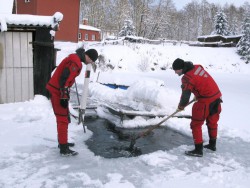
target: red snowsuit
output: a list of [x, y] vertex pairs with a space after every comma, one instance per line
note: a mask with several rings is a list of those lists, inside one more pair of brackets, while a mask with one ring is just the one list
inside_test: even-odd
[[60, 99], [65, 97], [69, 99], [69, 96], [65, 96], [60, 90], [60, 89], [69, 88], [75, 83], [75, 78], [80, 74], [82, 67], [82, 65], [81, 60], [77, 54], [71, 54], [62, 61], [59, 65], [51, 78], [47, 84], [46, 87], [48, 89], [51, 94], [51, 101], [54, 113], [56, 117], [58, 138], [59, 144], [67, 144], [68, 142], [68, 138], [69, 110], [67, 106], [67, 108], [63, 108], [60, 103]]
[[201, 65], [193, 65], [189, 62], [186, 62], [188, 66], [187, 66], [182, 79], [182, 93], [179, 105], [179, 108], [184, 108], [187, 104], [189, 100], [192, 91], [197, 100], [194, 104], [192, 108], [192, 115], [191, 126], [194, 142], [195, 144], [199, 144], [203, 143], [202, 134], [202, 126], [205, 120], [208, 128], [209, 139], [217, 139], [217, 130], [219, 117], [221, 110], [221, 99], [220, 99], [222, 95], [215, 81], [209, 74]]

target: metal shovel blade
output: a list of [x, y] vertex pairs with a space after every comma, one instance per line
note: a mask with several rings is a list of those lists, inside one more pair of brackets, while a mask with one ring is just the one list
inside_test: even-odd
[[128, 149], [129, 151], [133, 151], [134, 149], [134, 144], [135, 146], [136, 141], [135, 137], [132, 137], [129, 148]]

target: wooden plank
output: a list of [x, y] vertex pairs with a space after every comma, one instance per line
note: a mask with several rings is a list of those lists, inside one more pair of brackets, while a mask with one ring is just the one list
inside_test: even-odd
[[27, 55], [28, 67], [29, 67], [27, 71], [28, 79], [28, 91], [27, 95], [29, 99], [33, 99], [34, 97], [34, 84], [33, 67], [33, 44], [32, 46], [33, 37], [32, 39], [33, 34], [32, 32], [28, 32], [27, 35]]
[[14, 102], [14, 91], [15, 93], [14, 84], [14, 73], [13, 68], [6, 68], [6, 72], [7, 84], [7, 90], [6, 88], [7, 94], [7, 99], [6, 101], [7, 103]]
[[11, 102], [21, 102], [22, 100], [22, 88], [21, 90], [22, 86], [22, 73], [20, 68], [13, 68], [13, 73], [14, 73], [13, 77], [14, 91], [13, 96], [14, 94], [14, 101]]
[[5, 66], [6, 68], [6, 59], [5, 55], [6, 49], [6, 36], [5, 32], [1, 32], [0, 35], [0, 104], [2, 104], [6, 102], [7, 98], [7, 76]]
[[5, 102], [6, 98], [6, 75], [4, 67], [5, 61], [5, 34], [4, 32], [0, 32], [0, 89], [1, 87], [0, 92], [0, 104], [3, 104]]
[[32, 99], [34, 98], [34, 83], [33, 66], [33, 48], [32, 44], [33, 38], [33, 34], [34, 33], [30, 32], [29, 31], [27, 39], [28, 47], [28, 55], [27, 53], [28, 59], [28, 68], [29, 66], [28, 73], [28, 84], [29, 82], [28, 95], [31, 100]]
[[29, 82], [28, 86], [29, 84], [28, 93], [29, 99], [33, 99], [34, 97], [34, 85], [33, 72], [33, 68], [29, 68], [28, 71], [28, 84]]
[[[102, 106], [108, 109], [108, 110], [111, 114], [119, 116], [121, 119], [122, 122], [126, 116], [127, 117], [131, 119], [135, 118], [137, 116], [142, 116], [150, 118], [160, 117], [161, 118], [168, 116], [169, 116], [168, 114], [160, 113], [153, 113], [145, 111], [140, 111], [132, 110], [130, 111], [126, 110], [121, 109], [123, 108], [116, 107], [118, 108], [113, 108], [112, 106], [105, 104], [101, 104], [101, 106]], [[175, 115], [171, 117], [181, 118], [185, 118], [190, 119], [193, 117], [190, 115]], [[119, 106], [118, 104], [117, 106]]]
[[[5, 64], [10, 63], [12, 63], [11, 58], [8, 56], [10, 51], [12, 50], [7, 47], [11, 46], [12, 42], [12, 35], [5, 32], [4, 33], [0, 33], [1, 38], [0, 41], [1, 39], [0, 45], [1, 43], [1, 55], [2, 57], [0, 61], [2, 61], [0, 71], [0, 88], [1, 86], [0, 93], [0, 104], [6, 103], [7, 101], [7, 79], [8, 75], [6, 69], [7, 65]], [[10, 37], [10, 41], [9, 39]]]
[[12, 33], [14, 32], [5, 32], [5, 43], [6, 41], [5, 45], [6, 43], [5, 48], [5, 63], [4, 67], [11, 67], [15, 66], [13, 64], [13, 42]]
[[28, 68], [22, 68], [22, 84], [21, 82], [22, 86], [22, 92], [21, 90], [22, 94], [22, 100], [24, 101], [29, 99], [29, 79]]
[[29, 67], [28, 54], [28, 33], [24, 32], [21, 32], [20, 35], [20, 41], [21, 47], [20, 52], [21, 50], [20, 59], [21, 67]]
[[5, 33], [4, 32], [0, 32], [0, 69], [4, 67], [5, 61]]
[[[28, 46], [28, 55], [27, 53], [28, 59], [28, 67], [32, 67], [33, 70], [33, 51], [32, 40], [33, 42], [32, 36], [33, 36], [32, 32], [29, 32], [28, 35], [27, 39], [28, 41], [27, 40]], [[29, 78], [32, 78], [33, 81], [33, 76]]]
[[2, 104], [6, 102], [7, 98], [7, 91], [6, 93], [7, 89], [7, 80], [6, 69], [1, 69], [0, 67], [0, 88], [1, 86], [0, 93], [0, 104]]
[[12, 53], [13, 57], [13, 67], [21, 67], [21, 49], [24, 47], [22, 46], [21, 45], [20, 32], [13, 32], [13, 55]]
[[[127, 106], [121, 105], [116, 105], [116, 107], [109, 104], [100, 104], [104, 107], [107, 108], [109, 112], [115, 115], [117, 115], [121, 117], [126, 116], [124, 115], [133, 117], [138, 116], [144, 116], [153, 118], [154, 117], [163, 117], [166, 115], [164, 114], [159, 114], [153, 113], [146, 111], [141, 111], [135, 110]], [[131, 110], [128, 110], [129, 109]]]
[[22, 75], [22, 101], [28, 100], [33, 98], [34, 97], [33, 82], [33, 61], [32, 44], [29, 43], [32, 42], [32, 33], [30, 32], [28, 33], [20, 33], [20, 42], [22, 47], [21, 50], [21, 57]]

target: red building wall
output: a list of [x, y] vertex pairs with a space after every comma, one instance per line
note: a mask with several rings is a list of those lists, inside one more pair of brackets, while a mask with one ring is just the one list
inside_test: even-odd
[[30, 2], [29, 3], [25, 3], [25, 0], [16, 0], [16, 14], [28, 14], [37, 15], [36, 4], [38, 3], [34, 0], [30, 0]]
[[61, 12], [63, 15], [63, 19], [60, 25], [59, 31], [56, 32], [55, 40], [60, 41], [65, 41], [78, 42], [79, 20], [80, 0], [30, 0], [30, 2], [25, 3], [25, 0], [17, 0], [17, 7], [16, 5], [17, 14], [24, 14], [41, 15], [50, 16], [54, 15], [55, 12]]

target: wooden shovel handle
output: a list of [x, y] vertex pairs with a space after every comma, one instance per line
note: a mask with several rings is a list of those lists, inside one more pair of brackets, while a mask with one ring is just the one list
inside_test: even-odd
[[[182, 110], [177, 109], [176, 111], [169, 116], [165, 118], [157, 124], [152, 126], [145, 131], [140, 133], [135, 139], [135, 140], [141, 137], [147, 136], [150, 132], [158, 127], [163, 123], [172, 117], [176, 114]], [[194, 102], [196, 100], [194, 99], [190, 101], [186, 106], [187, 106]]]

